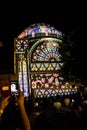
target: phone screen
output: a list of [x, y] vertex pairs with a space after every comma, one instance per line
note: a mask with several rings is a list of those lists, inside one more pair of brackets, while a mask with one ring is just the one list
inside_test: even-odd
[[11, 81], [11, 95], [19, 95], [18, 86], [18, 82], [16, 81]]

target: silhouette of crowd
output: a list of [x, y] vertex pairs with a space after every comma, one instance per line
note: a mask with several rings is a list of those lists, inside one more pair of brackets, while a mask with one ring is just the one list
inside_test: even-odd
[[[82, 98], [82, 101], [80, 95], [78, 94], [74, 96], [67, 96], [58, 97], [55, 99], [51, 98], [47, 98], [35, 99], [31, 97], [29, 97], [27, 101], [22, 95], [21, 98], [17, 97], [10, 97], [10, 100], [9, 99], [9, 96], [6, 101], [10, 101], [8, 102], [3, 101], [5, 105], [2, 112], [1, 109], [0, 111], [1, 115], [0, 114], [1, 120], [1, 126], [0, 130], [37, 130], [35, 129], [40, 130], [82, 130], [86, 128], [87, 114], [87, 99]], [[1, 106], [0, 104], [0, 109], [2, 105]], [[2, 100], [0, 101], [1, 103], [2, 101]], [[24, 116], [23, 114], [24, 112]]]

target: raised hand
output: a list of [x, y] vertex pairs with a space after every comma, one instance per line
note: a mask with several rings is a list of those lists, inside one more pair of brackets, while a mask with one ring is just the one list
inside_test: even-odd
[[0, 109], [4, 110], [4, 108], [8, 105], [10, 100], [9, 101], [10, 97], [10, 96], [7, 97], [2, 99], [0, 105]]
[[24, 93], [21, 91], [19, 91], [19, 96], [15, 95], [14, 96], [17, 103], [19, 107], [22, 106], [24, 106]]

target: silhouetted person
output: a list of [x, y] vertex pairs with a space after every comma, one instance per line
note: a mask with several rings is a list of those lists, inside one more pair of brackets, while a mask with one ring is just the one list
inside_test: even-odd
[[[21, 123], [22, 128], [20, 129], [25, 130], [31, 130], [30, 121], [27, 115], [24, 104], [24, 96], [23, 92], [19, 91], [19, 96], [14, 95], [14, 100], [16, 101], [18, 108], [19, 114], [21, 115], [19, 115], [22, 122]], [[14, 128], [13, 126], [13, 129], [11, 129], [12, 127], [8, 126], [13, 124], [10, 124], [6, 125], [5, 122], [6, 124], [5, 117], [4, 120], [3, 119], [3, 115], [6, 117], [7, 117], [8, 117], [8, 119], [6, 118], [6, 120], [9, 120], [10, 120], [9, 117], [8, 116], [10, 116], [10, 114], [13, 114], [11, 113], [10, 112], [9, 115], [6, 113], [5, 112], [7, 111], [5, 111], [6, 107], [8, 107], [11, 97], [9, 96], [1, 100], [0, 105], [0, 115], [1, 121], [0, 119], [1, 126], [0, 130], [9, 130], [7, 129], [11, 130], [10, 129], [13, 130]], [[19, 128], [15, 128], [15, 130], [17, 129]], [[13, 121], [15, 120], [11, 119]], [[15, 122], [10, 122], [13, 123]], [[14, 110], [13, 111], [14, 113]], [[4, 114], [5, 113], [5, 116]]]

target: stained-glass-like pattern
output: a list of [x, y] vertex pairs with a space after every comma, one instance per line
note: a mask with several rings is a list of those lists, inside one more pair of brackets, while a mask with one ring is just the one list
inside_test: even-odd
[[58, 75], [60, 74], [54, 73], [47, 73], [49, 74], [45, 73], [47, 74], [39, 73], [41, 74], [31, 74], [31, 76], [32, 88], [37, 89], [48, 89], [52, 88], [56, 89], [62, 86], [61, 85], [60, 83], [63, 81], [63, 78]]
[[17, 40], [16, 38], [15, 43], [15, 49], [16, 53], [19, 52], [20, 53], [21, 52], [25, 52], [29, 45], [29, 41], [26, 39], [27, 40], [20, 39], [22, 40]]
[[39, 98], [46, 97], [51, 97], [54, 96], [52, 97], [59, 95], [61, 96], [66, 95], [71, 95], [77, 93], [77, 88], [75, 89], [76, 88], [70, 89], [66, 89], [65, 87], [62, 89], [37, 89], [33, 90], [35, 91], [35, 97], [41, 97]]
[[63, 38], [64, 34], [62, 32], [47, 24], [41, 23], [37, 23], [39, 24], [34, 24], [25, 29], [15, 40], [15, 54], [17, 59], [17, 63], [18, 79], [21, 91], [23, 91], [26, 98], [27, 97], [33, 92], [34, 96], [35, 97], [47, 97], [61, 95], [67, 95], [72, 94], [77, 92], [77, 87], [74, 89], [71, 84], [65, 81], [64, 72], [63, 74], [64, 69], [63, 68], [65, 64], [64, 60], [66, 60], [63, 58], [65, 53], [62, 47], [63, 47]]
[[60, 61], [61, 59], [61, 55], [59, 53], [58, 48], [59, 50], [58, 46], [59, 46], [56, 42], [52, 42], [48, 41], [49, 42], [44, 42], [42, 45], [38, 46], [33, 54], [32, 60], [35, 61]]
[[18, 67], [18, 78], [19, 82], [20, 90], [24, 92], [24, 96], [27, 97], [28, 97], [29, 93], [28, 84], [27, 69], [26, 57], [25, 59], [24, 56], [25, 55], [21, 55], [19, 56]]
[[43, 71], [54, 71], [61, 70], [61, 67], [63, 67], [63, 63], [31, 63], [30, 66], [31, 69], [29, 69], [33, 72], [34, 71], [40, 71], [38, 72]]
[[57, 30], [53, 27], [51, 27], [51, 26], [47, 24], [47, 25], [43, 23], [38, 23], [40, 24], [34, 24], [25, 29], [18, 37], [19, 38], [23, 38], [28, 36], [32, 36], [33, 37], [37, 36], [37, 34], [45, 34], [43, 35], [48, 36], [50, 34], [54, 34], [59, 37], [62, 38], [62, 32]]
[[44, 61], [47, 62], [48, 61], [53, 62], [57, 62], [61, 61], [61, 58], [62, 56], [59, 51], [60, 50], [60, 46], [62, 45], [60, 45], [62, 41], [60, 39], [60, 41], [56, 39], [52, 38], [42, 38], [42, 39], [38, 41], [34, 44], [35, 45], [31, 47], [29, 55], [32, 55], [32, 62], [40, 61]]
[[28, 53], [29, 66], [30, 82], [30, 86], [32, 86], [32, 88], [36, 93], [37, 97], [41, 97], [46, 96], [44, 97], [48, 96], [46, 97], [52, 96], [56, 96], [58, 93], [59, 87], [61, 90], [62, 83], [64, 80], [64, 79], [61, 75], [60, 77], [60, 72], [64, 64], [62, 60], [62, 55], [60, 51], [61, 47], [62, 41], [55, 38], [43, 38], [41, 39], [36, 42], [35, 43], [30, 49]]

